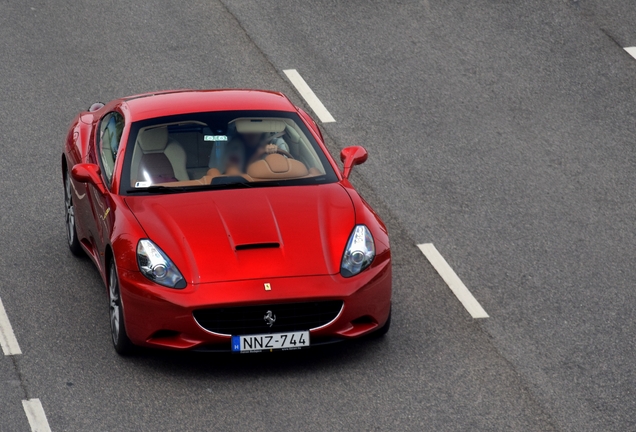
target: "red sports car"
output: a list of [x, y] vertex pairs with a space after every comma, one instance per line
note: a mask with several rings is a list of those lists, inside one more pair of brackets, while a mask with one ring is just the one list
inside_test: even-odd
[[280, 93], [249, 90], [210, 90], [206, 91], [171, 91], [138, 95], [115, 100], [105, 105], [97, 103], [77, 116], [70, 127], [61, 160], [64, 186], [68, 246], [75, 255], [87, 254], [96, 265], [107, 288], [112, 339], [117, 352], [124, 355], [136, 345], [161, 348], [243, 352], [298, 349], [372, 334], [384, 334], [390, 326], [392, 281], [390, 246], [385, 224], [347, 181], [352, 167], [365, 161], [368, 153], [360, 146], [347, 147], [340, 152], [344, 167], [341, 173], [324, 145], [321, 132], [309, 115]]

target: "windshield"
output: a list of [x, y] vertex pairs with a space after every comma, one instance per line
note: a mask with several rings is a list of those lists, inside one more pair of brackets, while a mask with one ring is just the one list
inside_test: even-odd
[[272, 111], [233, 111], [223, 112], [197, 113], [159, 118], [133, 123], [129, 135], [121, 184], [122, 189], [128, 193], [175, 193], [192, 190], [215, 188], [273, 186], [328, 183], [336, 181], [337, 177], [323, 152], [296, 113]]

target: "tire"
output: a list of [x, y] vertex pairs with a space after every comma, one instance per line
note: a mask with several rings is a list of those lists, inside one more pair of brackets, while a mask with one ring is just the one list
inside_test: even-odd
[[120, 355], [124, 356], [133, 352], [134, 346], [128, 337], [126, 331], [125, 323], [118, 277], [116, 267], [114, 260], [110, 263], [109, 271], [108, 286], [109, 308], [109, 317], [112, 341], [116, 352]]
[[70, 172], [67, 171], [64, 180], [65, 210], [65, 218], [67, 239], [67, 243], [72, 254], [76, 256], [82, 256], [84, 252], [78, 238], [75, 222], [75, 212], [72, 195], [72, 188]]

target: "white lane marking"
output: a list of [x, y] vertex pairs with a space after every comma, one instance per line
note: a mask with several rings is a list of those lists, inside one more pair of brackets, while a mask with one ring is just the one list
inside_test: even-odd
[[294, 69], [289, 69], [283, 71], [291, 82], [306, 101], [321, 121], [323, 123], [335, 122], [335, 120], [326, 108], [311, 89], [299, 73]]
[[51, 432], [51, 430], [42, 405], [39, 399], [35, 398], [37, 399], [22, 400], [22, 404], [30, 425], [32, 432]]
[[631, 46], [633, 47], [625, 47], [624, 50], [627, 51], [630, 55], [636, 59], [636, 46]]
[[16, 338], [7, 315], [1, 299], [0, 300], [0, 345], [5, 356], [6, 355], [17, 355], [22, 354]]
[[473, 318], [488, 318], [489, 316], [463, 283], [447, 262], [437, 250], [432, 243], [417, 245], [422, 252], [440, 275], [462, 304]]

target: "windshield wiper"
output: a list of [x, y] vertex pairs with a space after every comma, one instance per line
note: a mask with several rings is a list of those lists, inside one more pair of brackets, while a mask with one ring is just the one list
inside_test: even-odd
[[249, 187], [253, 187], [249, 183], [249, 181], [242, 176], [234, 175], [232, 176], [226, 176], [216, 177], [212, 179], [210, 186], [221, 186], [242, 187], [242, 186]]
[[248, 182], [236, 181], [238, 182], [231, 182], [213, 183], [206, 185], [201, 186], [196, 190], [211, 190], [228, 189], [251, 188], [254, 186]]
[[181, 186], [169, 187], [171, 186], [152, 186], [141, 188], [130, 189], [126, 191], [128, 194], [149, 193], [174, 193], [191, 192], [207, 190], [232, 189], [245, 188], [250, 188], [254, 186], [246, 182], [223, 182], [223, 183], [203, 185]]
[[310, 177], [295, 179], [285, 179], [265, 181], [261, 181], [252, 183], [239, 176], [226, 176], [214, 178], [211, 184], [204, 185], [178, 186], [171, 187], [169, 186], [158, 185], [141, 188], [130, 189], [126, 191], [128, 194], [149, 193], [172, 193], [191, 192], [209, 190], [238, 189], [243, 188], [263, 187], [282, 186], [283, 184], [291, 186], [293, 185], [312, 184], [324, 181], [326, 178], [325, 174], [314, 177]]
[[142, 193], [142, 192], [149, 193], [174, 193], [183, 192], [191, 189], [188, 187], [178, 187], [156, 186], [149, 186], [149, 187], [130, 189], [125, 192], [129, 194]]

